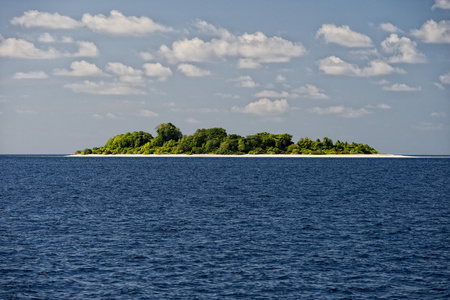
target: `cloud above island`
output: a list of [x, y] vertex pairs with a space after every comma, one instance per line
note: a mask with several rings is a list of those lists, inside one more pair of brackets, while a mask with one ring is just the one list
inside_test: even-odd
[[247, 114], [251, 114], [261, 116], [277, 116], [281, 115], [285, 113], [289, 110], [289, 106], [288, 101], [284, 99], [276, 100], [272, 101], [267, 98], [264, 98], [257, 101], [250, 103], [242, 108], [236, 106], [232, 107], [233, 111]]

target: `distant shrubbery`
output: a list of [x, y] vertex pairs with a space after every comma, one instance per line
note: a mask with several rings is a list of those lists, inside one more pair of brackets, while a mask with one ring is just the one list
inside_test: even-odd
[[375, 154], [379, 152], [366, 144], [341, 142], [338, 140], [335, 144], [331, 139], [324, 137], [322, 141], [318, 138], [315, 142], [307, 137], [300, 139], [295, 145], [292, 141], [292, 135], [288, 134], [272, 134], [264, 132], [244, 137], [234, 134], [228, 135], [225, 129], [221, 128], [198, 129], [193, 135], [187, 136], [182, 134], [179, 128], [170, 123], [166, 123], [156, 126], [157, 135], [155, 138], [150, 134], [142, 131], [118, 135], [108, 140], [105, 146], [97, 148], [81, 150], [74, 153], [83, 155], [94, 154], [209, 154], [311, 154], [315, 155], [326, 154]]

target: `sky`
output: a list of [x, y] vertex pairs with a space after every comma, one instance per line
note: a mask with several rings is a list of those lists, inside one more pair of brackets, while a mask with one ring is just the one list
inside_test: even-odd
[[295, 1], [239, 0], [217, 1], [208, 0], [124, 1], [105, 0], [93, 1], [0, 1], [0, 154], [68, 154], [82, 149], [103, 146], [109, 138], [119, 134], [143, 130], [155, 136], [157, 124], [172, 122], [187, 136], [202, 128], [223, 127], [230, 134], [245, 136], [263, 132], [292, 134], [294, 143], [304, 137], [336, 140], [368, 144], [383, 153], [406, 154], [450, 155], [450, 0], [345, 0], [315, 0]]

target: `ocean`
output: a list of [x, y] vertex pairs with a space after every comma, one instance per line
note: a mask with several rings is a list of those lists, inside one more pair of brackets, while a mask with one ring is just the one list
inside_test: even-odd
[[450, 292], [450, 157], [392, 158], [306, 158], [212, 157], [84, 158], [57, 156], [31, 156], [1, 155], [0, 160], [0, 299], [387, 299], [449, 299]]

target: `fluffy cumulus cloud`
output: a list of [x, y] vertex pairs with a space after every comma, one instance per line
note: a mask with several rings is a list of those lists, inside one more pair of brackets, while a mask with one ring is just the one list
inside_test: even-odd
[[131, 67], [118, 62], [112, 62], [114, 63], [109, 62], [106, 67], [106, 70], [114, 74], [119, 76], [119, 80], [124, 83], [126, 83], [135, 86], [140, 86], [144, 85], [144, 80], [142, 76], [143, 75], [143, 71], [135, 69]]
[[323, 90], [315, 86], [310, 84], [306, 84], [306, 85], [300, 87], [293, 90], [293, 92], [298, 93], [301, 97], [315, 99], [329, 99], [329, 96], [326, 95]]
[[396, 83], [392, 85], [387, 87], [383, 87], [383, 90], [387, 91], [400, 92], [414, 92], [422, 90], [420, 86], [416, 87], [411, 87], [405, 84], [400, 84]]
[[52, 47], [44, 49], [37, 48], [34, 44], [23, 39], [10, 38], [4, 39], [0, 39], [0, 57], [16, 58], [31, 59], [52, 59], [59, 58], [65, 55]]
[[153, 54], [152, 54], [148, 52], [140, 52], [139, 55], [141, 59], [145, 61], [149, 61], [154, 60], [154, 58]]
[[420, 29], [411, 30], [411, 35], [421, 40], [426, 43], [450, 43], [450, 20], [443, 20], [437, 23], [433, 20], [429, 20], [423, 24]]
[[262, 116], [277, 116], [286, 113], [289, 109], [289, 105], [286, 99], [276, 100], [272, 101], [266, 98], [264, 98], [254, 102], [250, 103], [243, 108], [238, 107], [234, 106], [232, 109], [233, 111], [238, 112], [257, 115]]
[[356, 109], [340, 105], [338, 106], [333, 106], [321, 108], [320, 107], [316, 107], [309, 109], [309, 111], [320, 115], [336, 115], [340, 117], [349, 118], [357, 118], [371, 113], [371, 111], [365, 108]]
[[42, 34], [38, 37], [38, 41], [44, 43], [52, 43], [56, 41], [56, 39], [48, 33], [47, 32]]
[[202, 69], [198, 67], [191, 64], [181, 64], [178, 66], [178, 70], [188, 77], [202, 77], [211, 75], [211, 72], [208, 70]]
[[317, 60], [317, 64], [320, 70], [326, 74], [331, 75], [342, 75], [360, 77], [367, 77], [385, 75], [393, 73], [404, 73], [403, 69], [395, 68], [391, 66], [385, 62], [380, 60], [371, 61], [368, 66], [361, 68], [356, 65], [348, 63], [344, 61], [338, 57], [334, 56], [331, 56], [318, 61]]
[[111, 62], [107, 64], [106, 69], [108, 71], [120, 76], [138, 76], [142, 75], [143, 72], [141, 70], [137, 70], [129, 66], [127, 66], [119, 62]]
[[383, 51], [393, 56], [389, 57], [389, 63], [425, 63], [427, 60], [424, 54], [417, 50], [417, 44], [407, 37], [403, 37], [399, 38], [398, 34], [392, 34], [381, 43]]
[[210, 41], [204, 41], [199, 38], [187, 39], [179, 40], [172, 43], [171, 47], [164, 45], [160, 47], [159, 53], [170, 61], [175, 62], [200, 62], [209, 61], [231, 57], [235, 57], [239, 59], [239, 66], [245, 68], [255, 68], [259, 67], [261, 63], [289, 62], [294, 57], [298, 57], [306, 54], [305, 48], [299, 43], [295, 43], [279, 37], [268, 37], [262, 33], [258, 32], [251, 34], [246, 33], [240, 36], [234, 35], [224, 29], [216, 31], [221, 33], [220, 37], [211, 39]]
[[125, 16], [120, 12], [115, 10], [111, 10], [109, 17], [101, 14], [97, 15], [84, 14], [82, 18], [82, 23], [95, 32], [117, 35], [125, 35], [140, 36], [159, 31], [170, 31], [171, 29], [155, 22], [147, 17]]
[[168, 77], [172, 75], [172, 72], [170, 68], [162, 66], [160, 63], [148, 63], [143, 65], [143, 66], [145, 70], [145, 75], [151, 77], [159, 77], [160, 80], [164, 80]]
[[16, 79], [44, 79], [48, 78], [48, 75], [43, 71], [35, 71], [33, 72], [18, 72], [13, 75], [13, 78]]
[[447, 10], [445, 9], [450, 9], [450, 0], [434, 0], [435, 4], [432, 7], [432, 9], [436, 9], [437, 8]]
[[58, 43], [56, 42], [65, 43], [72, 43], [74, 42], [73, 38], [65, 36], [62, 36], [59, 40], [58, 38], [53, 36], [47, 32], [45, 32], [38, 37], [37, 40], [42, 43]]
[[[58, 50], [53, 47], [43, 48], [38, 48], [32, 43], [23, 39], [18, 39], [14, 38], [2, 39], [0, 36], [0, 57], [18, 58], [27, 59], [54, 59], [64, 57], [95, 57], [99, 55], [99, 51], [95, 44], [91, 42], [81, 41], [77, 41], [78, 51], [74, 53], [63, 52]], [[40, 37], [48, 42], [52, 39], [48, 36], [42, 36]]]
[[238, 78], [231, 80], [232, 81], [236, 82], [235, 84], [237, 87], [252, 88], [260, 86], [248, 75], [244, 75], [246, 76], [241, 76]]
[[71, 67], [70, 65], [71, 70], [63, 69], [55, 69], [53, 73], [56, 75], [63, 76], [76, 76], [80, 77], [89, 76], [101, 76], [105, 74], [94, 64], [89, 63], [83, 60], [81, 61], [76, 61], [72, 62]]
[[147, 17], [125, 16], [120, 12], [116, 10], [111, 10], [109, 17], [101, 14], [97, 15], [84, 14], [80, 22], [70, 17], [61, 15], [57, 13], [40, 12], [36, 10], [31, 10], [26, 12], [20, 17], [16, 17], [11, 20], [11, 24], [28, 28], [37, 27], [53, 29], [73, 29], [85, 26], [95, 32], [116, 35], [122, 35], [141, 36], [158, 31], [171, 31], [172, 29], [155, 22]]
[[105, 82], [103, 81], [99, 82], [95, 82], [87, 80], [82, 83], [78, 83], [68, 84], [64, 85], [65, 88], [72, 89], [73, 92], [78, 93], [84, 93], [102, 95], [146, 95], [145, 91], [128, 85], [123, 83], [117, 82]]
[[77, 44], [79, 48], [77, 52], [72, 55], [75, 57], [96, 57], [99, 55], [99, 51], [95, 44], [91, 42], [83, 41], [78, 41]]
[[57, 13], [40, 12], [36, 10], [25, 11], [21, 17], [16, 17], [12, 19], [10, 23], [13, 25], [17, 25], [28, 28], [35, 27], [39, 27], [53, 29], [71, 29], [78, 28], [84, 25], [80, 22], [75, 20], [67, 16], [63, 16]]
[[403, 31], [399, 29], [399, 28], [394, 25], [390, 23], [381, 23], [378, 27], [384, 31], [392, 33], [399, 33]]
[[349, 26], [344, 25], [339, 27], [333, 24], [323, 24], [321, 28], [317, 31], [316, 36], [317, 39], [322, 39], [326, 43], [334, 43], [346, 47], [372, 47], [373, 43], [369, 37], [363, 34], [351, 30]]

